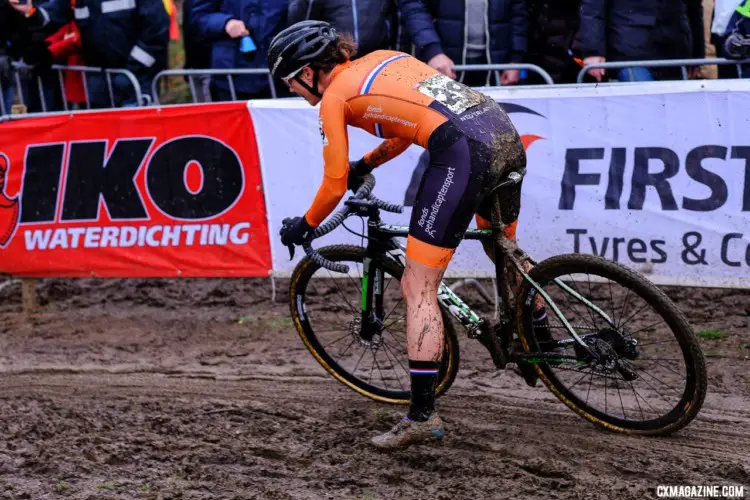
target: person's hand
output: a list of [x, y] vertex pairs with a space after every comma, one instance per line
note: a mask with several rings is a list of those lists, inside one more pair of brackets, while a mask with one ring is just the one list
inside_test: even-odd
[[288, 247], [290, 252], [290, 259], [293, 258], [295, 245], [301, 245], [309, 238], [314, 228], [308, 224], [304, 216], [300, 217], [286, 218], [282, 221], [282, 227], [279, 232], [282, 244]]
[[369, 166], [365, 163], [364, 158], [354, 162], [350, 161], [348, 166], [350, 167], [347, 179], [347, 188], [355, 193], [361, 187], [364, 182], [364, 177], [371, 172], [373, 168]]
[[32, 2], [28, 0], [28, 3], [24, 4], [19, 4], [19, 0], [9, 0], [10, 5], [16, 10], [27, 17], [33, 8]]
[[[583, 62], [584, 67], [588, 65], [594, 64], [598, 64], [606, 62], [606, 58], [599, 56], [592, 56], [584, 59]], [[588, 71], [588, 75], [589, 74], [594, 77], [597, 81], [601, 82], [605, 74], [605, 68], [596, 68]]]
[[702, 69], [702, 67], [698, 66], [688, 67], [688, 78], [692, 80], [693, 79], [699, 79], [703, 78]]
[[437, 70], [441, 73], [453, 79], [456, 79], [455, 67], [454, 63], [447, 55], [443, 54], [438, 54], [432, 58], [428, 61], [428, 65], [433, 68]]
[[230, 19], [225, 26], [225, 32], [232, 38], [239, 38], [246, 35], [249, 35], [247, 28], [243, 21], [235, 19]]
[[500, 81], [501, 85], [512, 85], [518, 83], [520, 80], [520, 70], [504, 70], [501, 75]]

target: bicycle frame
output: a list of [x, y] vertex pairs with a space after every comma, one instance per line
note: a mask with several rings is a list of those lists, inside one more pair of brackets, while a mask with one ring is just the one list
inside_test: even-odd
[[[358, 215], [368, 216], [367, 233], [368, 242], [363, 266], [361, 308], [363, 331], [364, 337], [370, 337], [377, 330], [377, 325], [370, 321], [374, 312], [382, 313], [383, 301], [383, 273], [378, 262], [385, 254], [405, 265], [405, 246], [396, 239], [408, 237], [408, 226], [402, 226], [383, 224], [377, 208], [363, 209]], [[529, 275], [524, 268], [523, 263], [528, 262], [535, 266], [535, 261], [512, 241], [504, 237], [500, 239], [501, 258], [510, 262], [522, 278], [530, 284], [552, 309], [573, 338], [570, 342], [576, 342], [590, 352], [589, 348], [582, 337], [578, 335], [551, 298]], [[438, 290], [438, 301], [468, 332], [470, 337], [475, 338], [479, 336], [481, 329], [486, 327], [486, 321], [477, 314], [442, 281]], [[510, 291], [517, 292], [517, 287], [512, 291], [510, 285], [511, 280], [507, 276], [498, 283], [502, 304], [499, 313], [498, 323], [506, 328], [513, 328], [509, 321], [514, 317], [511, 310]], [[609, 324], [614, 327], [612, 320], [599, 308], [560, 280], [555, 278], [555, 283], [564, 291], [577, 299], [599, 315]], [[464, 239], [485, 242], [492, 242], [492, 229], [470, 229], [466, 231]], [[375, 273], [371, 280], [371, 269], [374, 263]], [[507, 348], [509, 337], [503, 340]], [[511, 335], [507, 329], [505, 336]]]

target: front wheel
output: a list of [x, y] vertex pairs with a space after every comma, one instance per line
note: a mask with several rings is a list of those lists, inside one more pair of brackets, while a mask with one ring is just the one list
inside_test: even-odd
[[[560, 400], [577, 413], [597, 425], [618, 432], [651, 435], [668, 435], [684, 427], [696, 417], [703, 403], [707, 388], [707, 377], [704, 358], [694, 333], [683, 314], [659, 288], [643, 276], [617, 263], [592, 255], [568, 254], [550, 258], [537, 265], [529, 275], [550, 297], [562, 314], [555, 314], [549, 303], [545, 304], [549, 326], [532, 325], [532, 316], [545, 301], [528, 282], [523, 281], [519, 293], [517, 307], [518, 328], [528, 361], [533, 363], [541, 380]], [[579, 345], [566, 328], [560, 316], [564, 317], [587, 347]]]
[[[383, 273], [383, 302], [373, 321], [374, 332], [364, 333], [360, 303], [362, 299], [364, 247], [337, 245], [319, 249], [320, 255], [333, 262], [347, 264], [350, 269], [349, 274], [342, 274], [323, 268], [308, 258], [302, 259], [295, 269], [291, 278], [289, 299], [292, 318], [303, 343], [321, 365], [338, 380], [362, 395], [381, 402], [408, 404], [410, 397], [410, 378], [406, 345], [406, 308], [400, 291], [400, 281], [404, 268], [400, 263], [384, 255], [378, 267]], [[447, 312], [441, 307], [444, 326], [444, 350], [436, 390], [437, 397], [443, 394], [454, 381], [459, 366], [459, 350], [455, 330]], [[368, 276], [375, 276], [376, 270], [374, 263], [369, 269]]]

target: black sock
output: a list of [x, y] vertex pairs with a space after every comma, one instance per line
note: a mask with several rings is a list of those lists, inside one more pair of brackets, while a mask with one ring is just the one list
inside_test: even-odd
[[434, 410], [435, 393], [435, 389], [440, 363], [432, 361], [421, 361], [409, 360], [409, 365], [411, 380], [411, 393], [410, 408], [407, 416], [410, 420], [415, 421], [422, 422], [427, 420]]

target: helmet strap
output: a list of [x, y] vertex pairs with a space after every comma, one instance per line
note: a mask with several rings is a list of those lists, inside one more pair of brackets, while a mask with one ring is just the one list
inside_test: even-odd
[[314, 70], [313, 83], [312, 87], [309, 85], [300, 78], [299, 74], [294, 76], [294, 79], [304, 88], [312, 94], [318, 98], [322, 98], [322, 94], [318, 91], [319, 74], [319, 70]]

